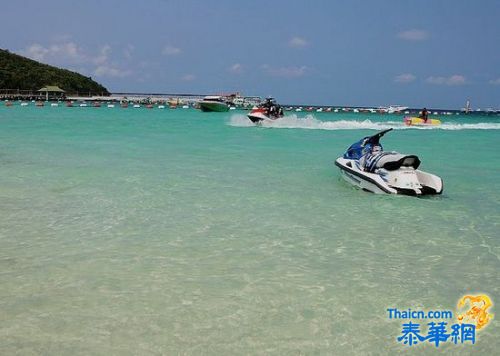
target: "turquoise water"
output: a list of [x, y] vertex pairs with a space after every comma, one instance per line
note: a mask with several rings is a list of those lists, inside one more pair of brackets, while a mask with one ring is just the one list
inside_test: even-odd
[[[401, 125], [402, 116], [373, 114], [295, 113], [269, 127], [254, 127], [242, 112], [204, 113], [191, 109], [165, 109], [0, 107], [0, 354], [368, 354], [390, 354], [406, 351], [435, 353], [432, 344], [405, 346], [395, 340], [401, 333], [402, 320], [389, 320], [386, 308], [456, 310], [456, 303], [463, 294], [486, 294], [500, 304], [500, 121], [498, 116], [447, 116], [441, 128], [409, 129]], [[423, 169], [443, 177], [444, 194], [426, 198], [374, 195], [355, 189], [342, 180], [333, 162], [351, 143], [384, 127], [397, 128], [383, 139], [384, 148], [419, 155]], [[500, 346], [498, 317], [478, 333], [476, 345], [439, 345], [439, 351], [493, 354]]]

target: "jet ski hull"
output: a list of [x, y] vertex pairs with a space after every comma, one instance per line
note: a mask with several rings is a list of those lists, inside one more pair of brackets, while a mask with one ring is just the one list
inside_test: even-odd
[[256, 113], [251, 113], [246, 116], [254, 123], [258, 123], [262, 121], [268, 120], [268, 117], [262, 113], [258, 112]]
[[271, 122], [276, 120], [280, 118], [281, 117], [270, 117], [261, 112], [252, 112], [247, 115], [247, 117], [254, 123], [261, 123], [267, 121]]
[[378, 194], [393, 194], [412, 195], [416, 196], [425, 195], [441, 194], [443, 190], [443, 184], [441, 178], [426, 172], [421, 171], [410, 167], [405, 167], [392, 171], [386, 171], [387, 175], [367, 172], [359, 168], [357, 161], [340, 157], [334, 162], [340, 169], [343, 179], [357, 187], [366, 191]]

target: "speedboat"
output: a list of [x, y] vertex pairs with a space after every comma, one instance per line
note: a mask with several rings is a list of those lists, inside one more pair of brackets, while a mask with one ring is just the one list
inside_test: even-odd
[[254, 123], [259, 124], [263, 122], [269, 121], [273, 121], [281, 118], [284, 116], [283, 109], [280, 105], [277, 104], [273, 98], [267, 98], [262, 104], [257, 107], [254, 107], [251, 111], [247, 116]]
[[229, 106], [225, 99], [226, 98], [224, 98], [220, 96], [205, 96], [204, 99], [199, 102], [199, 106], [202, 111], [205, 112], [225, 112], [229, 111]]
[[379, 113], [386, 113], [390, 114], [397, 113], [395, 114], [400, 113], [408, 109], [408, 107], [407, 106], [399, 105], [390, 105], [387, 107], [380, 107], [377, 109]]
[[338, 158], [335, 163], [340, 169], [343, 177], [346, 181], [366, 191], [382, 194], [397, 194], [417, 196], [426, 195], [441, 194], [443, 190], [443, 183], [441, 177], [419, 170], [420, 160], [416, 155], [407, 155], [392, 151], [384, 151], [379, 141], [381, 137], [393, 128], [381, 131], [373, 136], [365, 137], [351, 145], [342, 157]]

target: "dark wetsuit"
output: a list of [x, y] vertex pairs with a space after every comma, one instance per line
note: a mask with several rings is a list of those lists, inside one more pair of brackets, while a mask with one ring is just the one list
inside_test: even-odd
[[427, 122], [428, 118], [428, 111], [424, 108], [421, 113], [420, 117], [425, 121], [423, 122]]

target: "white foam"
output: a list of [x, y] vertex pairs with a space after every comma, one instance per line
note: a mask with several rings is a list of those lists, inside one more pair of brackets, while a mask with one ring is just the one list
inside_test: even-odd
[[[290, 114], [278, 120], [263, 122], [258, 126], [272, 128], [291, 128], [308, 129], [331, 130], [345, 130], [366, 129], [381, 130], [391, 128], [398, 130], [408, 129], [429, 130], [472, 130], [476, 129], [487, 130], [500, 130], [500, 123], [479, 123], [469, 124], [455, 123], [451, 122], [433, 126], [407, 126], [401, 121], [372, 121], [368, 119], [364, 120], [350, 120], [324, 121], [316, 119], [313, 115], [308, 115], [302, 118], [297, 117], [295, 114]], [[230, 119], [227, 125], [241, 127], [252, 127], [256, 125], [249, 120], [245, 115], [239, 114], [233, 114]]]
[[230, 118], [229, 123], [227, 123], [231, 126], [244, 127], [256, 126], [255, 125], [252, 121], [251, 122], [247, 116], [240, 114], [233, 114]]
[[440, 128], [444, 130], [466, 130], [470, 129], [491, 130], [499, 130], [500, 128], [500, 123], [482, 123], [470, 124], [448, 123], [444, 123], [437, 128]]

